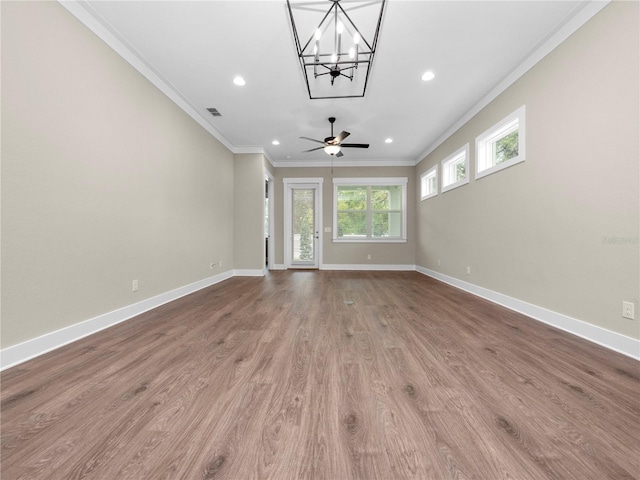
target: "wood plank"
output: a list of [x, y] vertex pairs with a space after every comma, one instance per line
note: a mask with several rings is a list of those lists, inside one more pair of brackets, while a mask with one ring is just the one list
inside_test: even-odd
[[414, 272], [365, 272], [281, 271], [259, 278], [234, 278], [178, 300], [2, 373], [0, 477], [15, 479], [177, 479], [459, 479], [640, 479], [640, 363]]

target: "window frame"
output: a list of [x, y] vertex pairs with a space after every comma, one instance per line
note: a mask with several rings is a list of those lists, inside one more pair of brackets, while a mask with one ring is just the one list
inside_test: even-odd
[[[450, 155], [441, 161], [441, 192], [443, 193], [469, 183], [469, 154], [470, 146], [468, 142], [467, 144], [460, 148]], [[465, 171], [465, 176], [463, 179], [446, 183], [449, 178], [451, 165], [459, 163], [460, 157], [464, 157]]]
[[[435, 197], [438, 193], [438, 163], [423, 173], [420, 177], [420, 200], [423, 201], [430, 198]], [[432, 175], [435, 179], [434, 186], [434, 192], [426, 192], [427, 181]]]
[[[476, 163], [475, 170], [475, 178], [478, 179], [525, 161], [525, 139], [526, 135], [525, 126], [525, 106], [523, 105], [480, 135], [476, 137], [475, 144], [476, 149], [475, 156]], [[493, 164], [493, 155], [491, 155], [491, 165], [489, 165], [488, 150], [490, 146], [495, 145], [498, 141], [517, 130], [518, 132], [518, 154], [510, 159], [498, 164]]]
[[[333, 178], [333, 227], [332, 240], [336, 243], [407, 243], [407, 191], [408, 177], [375, 177], [373, 178]], [[365, 210], [368, 228], [367, 237], [349, 238], [338, 237], [338, 191], [340, 186], [364, 186], [368, 187], [383, 186], [397, 186], [401, 187], [401, 237], [375, 237], [371, 236], [372, 222], [371, 218], [374, 212], [371, 207], [371, 201], [368, 193], [367, 198], [367, 207]], [[371, 190], [367, 188], [367, 193]]]

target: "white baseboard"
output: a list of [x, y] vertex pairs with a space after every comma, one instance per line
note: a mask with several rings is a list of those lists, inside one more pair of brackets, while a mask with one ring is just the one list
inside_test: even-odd
[[416, 271], [416, 265], [401, 265], [379, 264], [322, 264], [320, 270], [352, 271]]
[[[44, 335], [7, 348], [0, 350], [0, 371], [4, 370], [122, 322], [184, 296], [223, 281], [234, 276], [262, 276], [266, 273], [262, 270], [244, 270], [240, 269], [222, 273], [122, 308]], [[323, 270], [398, 271], [416, 271], [523, 314], [630, 357], [640, 360], [640, 341], [594, 325], [493, 291], [419, 266], [409, 265], [364, 265], [360, 264], [346, 265], [326, 264], [319, 267]], [[273, 270], [285, 270], [284, 265], [273, 265]]]
[[167, 303], [232, 277], [233, 271], [228, 271], [176, 289], [122, 308], [35, 338], [13, 346], [0, 350], [0, 371], [4, 370], [46, 353], [122, 322]]
[[640, 341], [574, 318], [508, 296], [458, 279], [423, 267], [417, 266], [416, 270], [421, 273], [500, 305], [552, 326], [627, 356], [640, 360]]
[[236, 269], [234, 270], [233, 271], [233, 276], [264, 276], [265, 274], [265, 270], [251, 269]]

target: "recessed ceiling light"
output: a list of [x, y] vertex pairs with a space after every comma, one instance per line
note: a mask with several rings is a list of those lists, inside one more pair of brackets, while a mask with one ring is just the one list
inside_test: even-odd
[[385, 143], [389, 144], [392, 143], [393, 143], [393, 139], [391, 138], [387, 138], [386, 140], [385, 138]]
[[247, 83], [246, 82], [241, 76], [236, 76], [233, 80], [234, 85], [243, 86]]
[[273, 140], [272, 143], [274, 145], [280, 145], [280, 142], [277, 140]]
[[424, 73], [421, 78], [422, 78], [423, 81], [429, 81], [434, 79], [435, 77], [435, 73], [434, 75], [433, 71], [429, 70]]

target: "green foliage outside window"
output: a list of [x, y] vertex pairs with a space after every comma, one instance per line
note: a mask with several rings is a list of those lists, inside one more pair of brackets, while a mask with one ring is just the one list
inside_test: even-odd
[[502, 138], [495, 143], [495, 163], [496, 165], [508, 160], [518, 155], [518, 147], [519, 139], [518, 130], [517, 130]]
[[455, 165], [455, 177], [454, 182], [457, 182], [466, 178], [466, 170], [465, 161], [463, 160]]
[[308, 190], [294, 189], [293, 214], [293, 231], [295, 235], [299, 235], [300, 242], [299, 247], [299, 257], [294, 260], [313, 260], [313, 239], [314, 213], [313, 204], [314, 200], [313, 196], [314, 194], [313, 190]]

